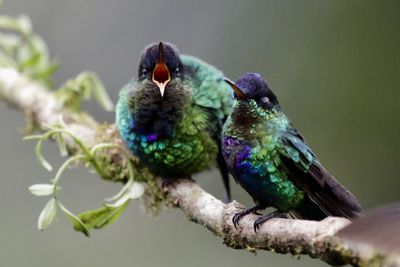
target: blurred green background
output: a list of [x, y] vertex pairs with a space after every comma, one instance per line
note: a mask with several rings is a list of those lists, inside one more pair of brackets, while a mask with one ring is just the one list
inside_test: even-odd
[[[57, 85], [87, 69], [97, 71], [104, 81], [112, 97], [116, 101], [119, 89], [136, 73], [140, 52], [147, 43], [159, 40], [166, 40], [176, 44], [182, 52], [198, 56], [223, 70], [227, 76], [235, 80], [242, 72], [255, 71], [261, 73], [278, 96], [285, 111], [302, 133], [327, 168], [351, 191], [355, 194], [366, 209], [388, 202], [398, 201], [400, 197], [400, 125], [400, 90], [400, 1], [251, 1], [139, 1], [123, 0], [5, 0], [1, 13], [15, 15], [23, 13], [31, 17], [36, 32], [47, 41], [52, 55], [60, 61], [61, 67], [54, 78]], [[221, 240], [202, 227], [188, 222], [180, 210], [165, 210], [155, 219], [145, 213], [138, 202], [131, 206], [117, 223], [103, 230], [94, 232], [89, 239], [73, 231], [66, 218], [60, 215], [57, 223], [44, 232], [36, 230], [36, 218], [47, 199], [29, 195], [27, 187], [33, 183], [46, 182], [52, 176], [38, 165], [34, 155], [34, 143], [21, 140], [22, 135], [16, 131], [24, 126], [23, 115], [1, 104], [0, 181], [0, 266], [7, 266], [268, 266], [326, 266], [326, 264], [304, 256], [299, 259], [261, 251], [256, 256], [247, 252], [226, 248]], [[67, 173], [62, 182], [64, 190], [61, 196], [67, 206], [76, 212], [98, 207], [104, 198], [113, 195], [121, 186], [104, 182], [80, 167]], [[214, 195], [221, 196], [222, 188], [218, 174], [214, 171], [197, 176], [197, 180]], [[98, 120], [112, 122], [115, 115], [103, 111], [93, 102], [85, 106]], [[56, 167], [61, 161], [55, 147], [50, 144], [46, 146], [46, 155]], [[247, 205], [251, 204], [249, 197], [235, 185], [234, 198]]]

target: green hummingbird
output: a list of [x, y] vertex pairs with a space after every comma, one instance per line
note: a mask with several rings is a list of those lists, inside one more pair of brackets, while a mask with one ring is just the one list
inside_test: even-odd
[[229, 174], [221, 153], [220, 139], [223, 125], [232, 107], [232, 90], [224, 81], [224, 74], [214, 67], [197, 58], [186, 55], [180, 55], [177, 48], [173, 44], [161, 42], [148, 45], [142, 53], [137, 76], [121, 90], [116, 110], [116, 124], [122, 139], [133, 154], [137, 156], [152, 172], [165, 178], [167, 182], [170, 178], [187, 177], [211, 167], [217, 163], [221, 173], [225, 189], [225, 202], [230, 200]]
[[237, 226], [241, 218], [246, 215], [268, 207], [273, 207], [278, 210], [259, 218], [255, 221], [254, 226], [255, 232], [263, 222], [275, 217], [284, 217], [288, 215], [297, 218], [320, 220], [328, 216], [337, 216], [352, 218], [358, 216], [361, 211], [361, 207], [355, 197], [340, 184], [321, 164], [304, 139], [281, 109], [277, 98], [260, 75], [256, 73], [248, 73], [243, 75], [234, 83], [226, 80], [235, 91], [235, 99], [231, 114], [223, 126], [222, 143], [223, 156], [231, 173], [235, 179], [251, 196], [255, 202], [255, 206], [244, 210], [236, 214], [233, 218], [234, 225]]

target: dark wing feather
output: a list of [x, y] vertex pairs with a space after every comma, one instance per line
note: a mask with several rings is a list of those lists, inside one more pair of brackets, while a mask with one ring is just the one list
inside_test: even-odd
[[227, 117], [225, 116], [222, 120], [218, 118], [218, 115], [215, 109], [204, 107], [197, 107], [204, 111], [207, 115], [209, 117], [207, 121], [208, 126], [207, 131], [211, 137], [217, 142], [218, 146], [218, 154], [216, 159], [217, 161], [218, 168], [220, 172], [223, 183], [224, 189], [224, 197], [223, 202], [227, 203], [231, 202], [231, 193], [229, 175], [229, 171], [226, 163], [223, 157], [222, 153], [221, 136], [223, 123], [224, 123]]
[[227, 203], [231, 202], [231, 193], [230, 186], [229, 173], [228, 168], [222, 154], [221, 143], [220, 141], [219, 144], [219, 150], [217, 158], [217, 162], [220, 173], [222, 178], [225, 191], [224, 202]]
[[320, 164], [315, 155], [307, 145], [303, 137], [299, 134], [295, 128], [291, 128], [280, 135], [280, 151], [282, 156], [282, 160], [285, 167], [290, 174], [289, 176], [294, 182], [296, 186], [307, 193], [309, 198], [317, 204], [323, 212], [330, 216], [337, 216], [349, 218], [353, 218], [358, 216], [362, 210], [360, 205], [354, 196], [347, 190]]

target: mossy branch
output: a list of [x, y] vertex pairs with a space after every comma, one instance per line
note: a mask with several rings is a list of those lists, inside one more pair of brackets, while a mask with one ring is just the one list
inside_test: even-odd
[[[199, 186], [191, 180], [180, 180], [163, 188], [165, 195], [175, 207], [180, 208], [189, 219], [204, 226], [215, 234], [221, 237], [227, 246], [237, 249], [246, 249], [250, 251], [263, 250], [274, 251], [280, 253], [290, 253], [294, 255], [306, 254], [314, 258], [318, 258], [331, 264], [341, 264], [348, 263], [358, 266], [376, 265], [383, 266], [400, 266], [400, 258], [382, 254], [365, 247], [336, 237], [334, 233], [350, 223], [347, 219], [330, 217], [320, 222], [302, 220], [280, 219], [274, 219], [263, 224], [256, 234], [253, 230], [253, 223], [258, 215], [249, 215], [242, 220], [238, 229], [232, 225], [232, 216], [244, 207], [236, 202], [225, 204], [206, 192]], [[0, 96], [4, 101], [25, 113], [41, 131], [48, 131], [43, 125], [56, 125], [60, 118], [63, 118], [65, 130], [72, 135], [65, 135], [65, 142], [66, 148], [71, 157], [78, 155], [82, 149], [79, 143], [70, 136], [77, 137], [89, 151], [100, 149], [103, 145], [97, 145], [102, 143], [113, 144], [104, 146], [107, 150], [103, 154], [104, 163], [109, 168], [104, 175], [104, 179], [128, 182], [127, 164], [125, 159], [121, 155], [124, 147], [113, 125], [100, 125], [90, 116], [74, 112], [62, 106], [56, 99], [56, 95], [43, 85], [33, 81], [13, 68], [0, 68]], [[105, 210], [97, 211], [101, 216], [93, 223], [101, 226], [104, 222], [116, 220], [114, 217], [104, 217]], [[135, 158], [130, 158], [135, 168], [135, 172], [149, 172], [144, 168], [139, 166]], [[45, 185], [39, 193], [46, 193], [48, 189]], [[52, 201], [47, 205], [51, 208], [55, 205]], [[161, 187], [161, 179], [157, 178], [158, 186]], [[89, 214], [85, 214], [81, 219], [88, 219]], [[120, 213], [124, 206], [120, 209], [112, 214]], [[73, 216], [70, 220], [77, 220]]]

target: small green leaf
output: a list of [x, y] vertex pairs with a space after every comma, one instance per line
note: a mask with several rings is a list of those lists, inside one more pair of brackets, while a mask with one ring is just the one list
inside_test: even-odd
[[90, 235], [89, 230], [86, 224], [77, 216], [71, 212], [64, 206], [59, 202], [58, 203], [61, 209], [66, 215], [72, 223], [75, 230], [81, 232], [86, 236], [88, 236]]
[[58, 70], [59, 66], [58, 62], [53, 60], [52, 61], [48, 63], [46, 67], [41, 69], [40, 71], [37, 71], [36, 75], [36, 79], [40, 80], [38, 81], [43, 81], [45, 84], [46, 85], [50, 87], [52, 86], [52, 82], [51, 79], [53, 74]]
[[94, 73], [92, 73], [93, 85], [93, 92], [96, 99], [101, 106], [107, 111], [113, 111], [114, 107], [114, 106], [100, 78]]
[[77, 76], [76, 81], [81, 87], [82, 88], [86, 89], [84, 97], [87, 99], [90, 97], [90, 94], [94, 94], [95, 97], [98, 102], [104, 109], [108, 111], [112, 111], [114, 107], [112, 102], [108, 95], [104, 85], [103, 83], [97, 74], [93, 72], [89, 71], [84, 71], [86, 72], [83, 72]]
[[38, 63], [40, 59], [41, 56], [39, 52], [38, 52], [31, 54], [27, 54], [29, 53], [24, 51], [27, 51], [22, 49], [20, 51], [19, 58], [20, 56], [19, 62], [20, 60], [20, 69], [22, 70], [26, 70], [30, 68], [34, 68]]
[[33, 195], [38, 196], [45, 196], [53, 194], [54, 190], [54, 185], [50, 184], [35, 184], [31, 186], [30, 185], [29, 190]]
[[1, 17], [0, 15], [0, 28], [7, 29], [5, 30], [10, 30], [18, 32], [21, 32], [21, 28], [18, 22], [18, 19], [14, 18], [14, 17], [2, 15]]
[[0, 46], [6, 51], [3, 51], [9, 54], [13, 53], [14, 50], [15, 52], [15, 47], [17, 47], [21, 41], [21, 36], [9, 33], [4, 33], [0, 32], [0, 41], [1, 39]]
[[122, 214], [125, 210], [129, 203], [127, 200], [124, 204], [118, 207], [107, 207], [105, 206], [101, 208], [94, 210], [90, 210], [79, 214], [79, 218], [86, 224], [89, 229], [96, 228], [94, 229], [99, 229], [111, 224], [115, 222]]
[[39, 216], [38, 223], [38, 229], [42, 231], [49, 227], [53, 222], [56, 216], [57, 210], [56, 201], [53, 197], [51, 200], [49, 200], [42, 211]]
[[27, 35], [32, 32], [32, 25], [30, 20], [28, 16], [24, 15], [20, 15], [17, 19], [18, 25], [20, 30], [23, 34]]

